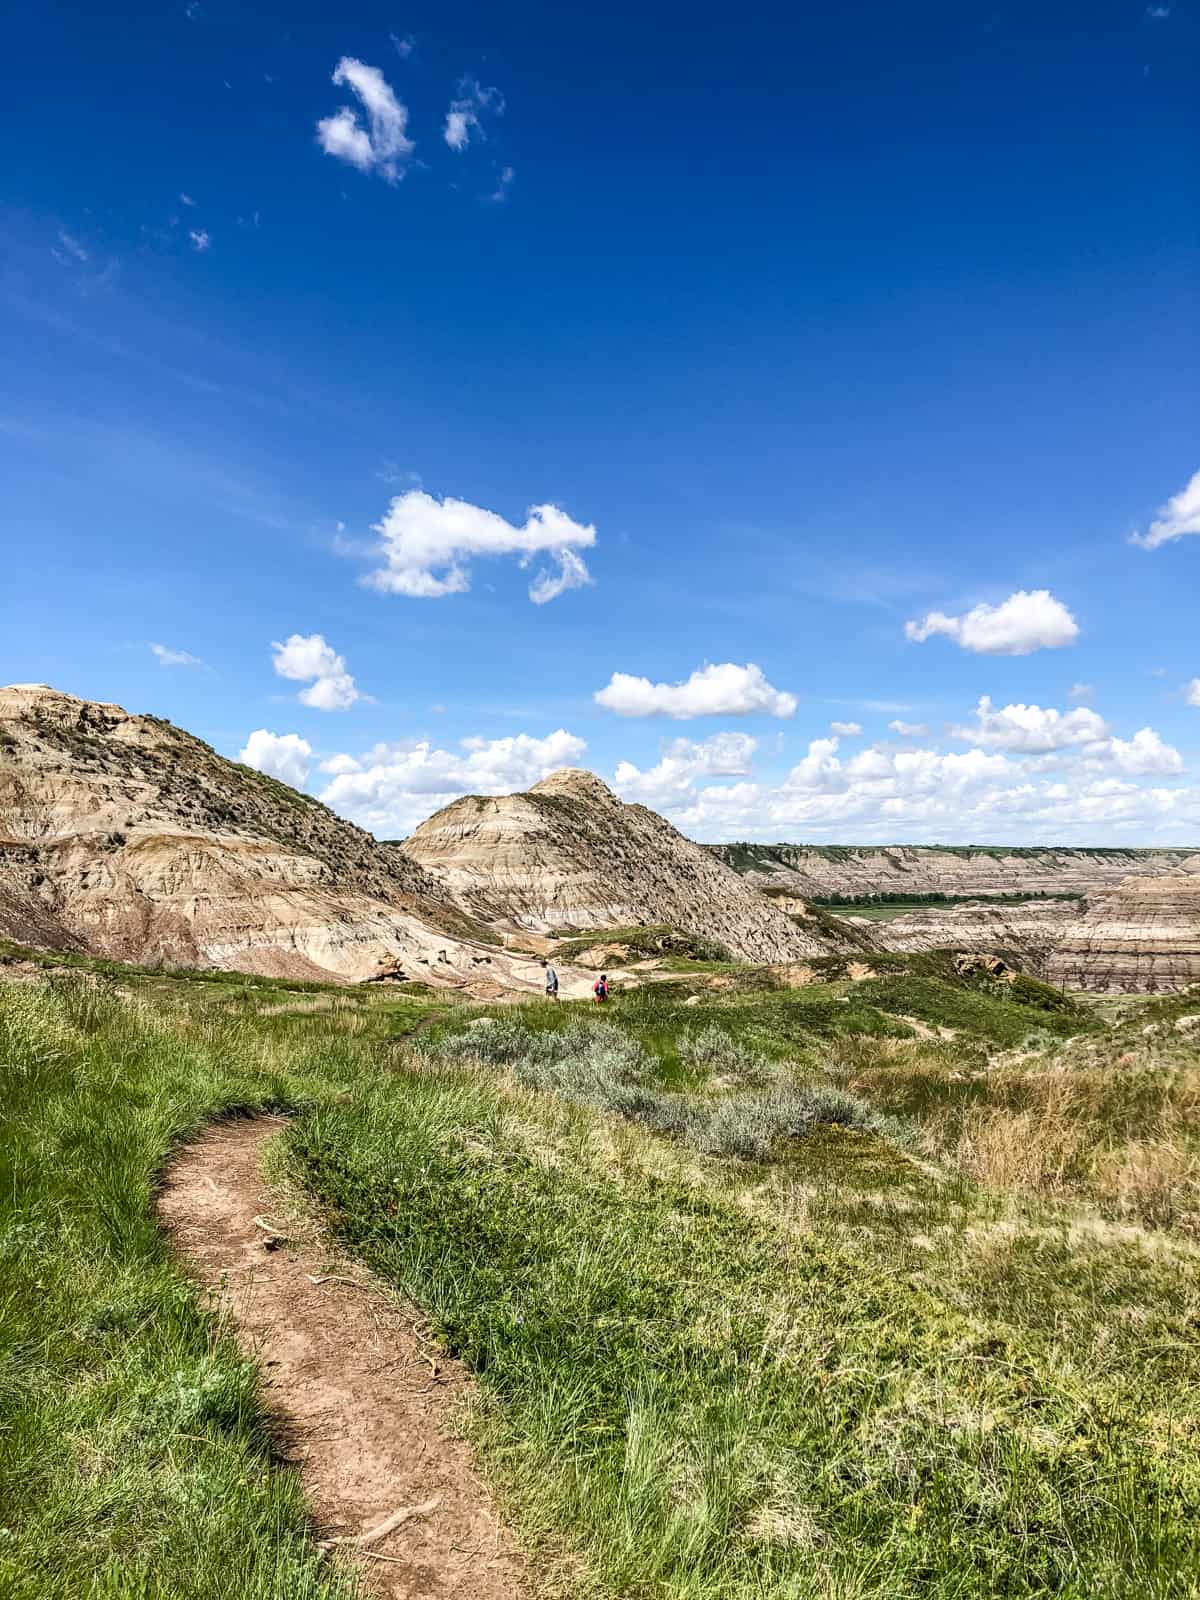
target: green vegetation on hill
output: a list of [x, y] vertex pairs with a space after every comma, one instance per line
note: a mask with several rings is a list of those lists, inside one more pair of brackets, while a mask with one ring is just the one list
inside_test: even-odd
[[640, 925], [556, 934], [555, 957], [563, 961], [571, 961], [589, 949], [598, 946], [617, 946], [628, 953], [620, 959], [631, 960], [666, 957], [685, 962], [730, 962], [732, 958], [727, 948], [717, 940], [663, 925]]
[[992, 1600], [1184, 1600], [1200, 1590], [1200, 1050], [1191, 1030], [1200, 995], [1086, 1010], [1034, 981], [961, 974], [937, 955], [872, 961], [874, 976], [850, 983], [847, 958], [829, 958], [808, 985], [780, 990], [764, 970], [694, 965], [667, 983], [616, 995], [608, 1006], [466, 1006], [438, 996], [92, 968], [0, 988], [0, 1590], [15, 1600], [340, 1600], [348, 1591], [314, 1546], [295, 1477], [276, 1460], [256, 1374], [170, 1259], [152, 1211], [155, 1180], [173, 1146], [215, 1115], [267, 1107], [291, 1113], [282, 1154], [349, 1246], [425, 1311], [446, 1347], [467, 1358], [479, 1381], [470, 1427], [483, 1467], [528, 1546], [545, 1592], [609, 1600]]

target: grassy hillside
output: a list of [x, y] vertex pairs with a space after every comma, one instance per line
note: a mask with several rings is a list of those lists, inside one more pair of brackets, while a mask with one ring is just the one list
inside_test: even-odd
[[256, 1376], [168, 1257], [152, 1211], [155, 1178], [172, 1147], [213, 1115], [269, 1107], [292, 1113], [281, 1157], [355, 1252], [424, 1309], [445, 1346], [467, 1358], [479, 1381], [469, 1427], [486, 1471], [531, 1550], [546, 1593], [662, 1600], [852, 1597], [1190, 1597], [1200, 1588], [1200, 1116], [1199, 995], [1082, 1009], [1043, 985], [956, 978], [941, 957], [918, 957], [851, 984], [836, 960], [808, 987], [780, 991], [753, 971], [713, 965], [599, 1006], [464, 1007], [436, 997], [83, 970], [0, 987], [0, 1507], [0, 1592], [13, 1600], [334, 1599], [348, 1593], [311, 1541], [296, 1480], [274, 1457]]

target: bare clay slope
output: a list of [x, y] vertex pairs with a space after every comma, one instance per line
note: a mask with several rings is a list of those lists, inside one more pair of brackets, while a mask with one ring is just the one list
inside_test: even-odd
[[1068, 928], [1049, 959], [1050, 981], [1078, 988], [1111, 993], [1150, 993], [1176, 991], [1200, 981], [1200, 857], [1200, 853], [1185, 860], [1175, 872], [1155, 878], [1128, 877], [1113, 891], [1094, 900]]
[[540, 929], [588, 929], [662, 923], [721, 941], [736, 958], [769, 963], [822, 953], [828, 946], [799, 928], [732, 870], [646, 807], [623, 804], [593, 773], [563, 768], [526, 792], [497, 798], [469, 796], [452, 803], [419, 826], [401, 848], [459, 895], [478, 894], [522, 926]]
[[228, 968], [267, 975], [356, 981], [390, 966], [431, 982], [453, 984], [493, 977], [506, 986], [535, 983], [536, 966], [521, 975], [480, 925], [417, 863], [336, 816], [317, 801], [251, 769], [223, 759], [203, 742], [157, 718], [131, 715], [119, 706], [85, 701], [38, 684], [0, 688], [0, 934], [25, 942], [128, 960]]

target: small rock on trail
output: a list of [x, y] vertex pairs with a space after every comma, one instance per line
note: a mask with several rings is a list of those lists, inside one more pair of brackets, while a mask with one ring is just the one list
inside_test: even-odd
[[362, 1552], [338, 1556], [361, 1564], [368, 1591], [395, 1600], [516, 1600], [523, 1592], [523, 1563], [474, 1469], [468, 1445], [450, 1433], [447, 1416], [469, 1380], [465, 1371], [420, 1337], [420, 1317], [389, 1295], [357, 1265], [330, 1261], [329, 1246], [288, 1237], [288, 1228], [272, 1211], [274, 1200], [260, 1173], [262, 1144], [284, 1125], [277, 1119], [264, 1117], [221, 1122], [182, 1149], [166, 1173], [159, 1204], [161, 1219], [186, 1270], [209, 1291], [217, 1308], [232, 1317], [241, 1346], [262, 1368], [264, 1394], [288, 1458], [300, 1471], [320, 1537], [348, 1541], [373, 1530], [407, 1507], [413, 1512]]

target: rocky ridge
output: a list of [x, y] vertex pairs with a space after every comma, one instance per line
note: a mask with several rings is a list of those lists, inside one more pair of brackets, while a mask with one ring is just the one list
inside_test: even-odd
[[721, 942], [738, 959], [770, 963], [823, 953], [829, 946], [817, 936], [800, 928], [711, 852], [680, 835], [667, 821], [643, 806], [623, 804], [600, 779], [585, 771], [565, 768], [534, 785], [528, 792], [500, 797], [467, 796], [452, 803], [421, 824], [399, 848], [459, 896], [472, 896], [499, 908], [519, 926], [532, 929], [595, 929], [664, 923]]
[[222, 758], [205, 743], [161, 720], [63, 694], [42, 685], [0, 687], [0, 935], [26, 943], [127, 960], [228, 968], [269, 976], [357, 981], [388, 971], [439, 984], [535, 987], [537, 963], [505, 953], [496, 935], [411, 858], [337, 817], [318, 802], [265, 775]]
[[980, 895], [1081, 896], [1116, 887], [1128, 876], [1156, 876], [1172, 872], [1188, 858], [1189, 850], [1090, 849], [1022, 847], [882, 846], [825, 846], [784, 844], [718, 844], [707, 847], [718, 859], [769, 892], [787, 891], [804, 898], [842, 897], [864, 900], [879, 896], [944, 894], [958, 900]]

